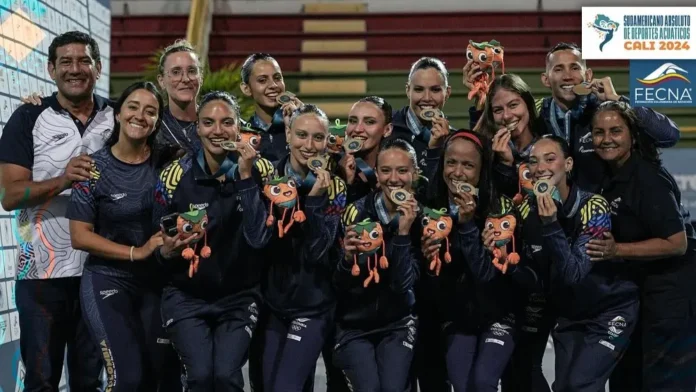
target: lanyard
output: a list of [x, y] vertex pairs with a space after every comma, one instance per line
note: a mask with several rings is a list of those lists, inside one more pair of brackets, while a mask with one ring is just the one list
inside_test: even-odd
[[459, 215], [458, 214], [459, 210], [459, 206], [455, 204], [451, 198], [447, 201], [449, 202], [449, 214], [452, 219], [455, 226], [458, 222]]
[[571, 112], [569, 109], [564, 115], [564, 129], [562, 132], [558, 123], [558, 118], [557, 114], [560, 109], [552, 98], [550, 108], [549, 119], [555, 135], [562, 137], [570, 144], [570, 130], [571, 116]]
[[[225, 174], [226, 179], [233, 179], [236, 171], [239, 165], [233, 160], [236, 158], [230, 158], [229, 154], [225, 159], [216, 173], [211, 176], [211, 178], [217, 178]], [[202, 148], [197, 155], [197, 161], [202, 170], [205, 172], [206, 164]]]
[[292, 178], [297, 184], [298, 188], [307, 189], [311, 189], [314, 185], [316, 181], [316, 178], [313, 173], [309, 170], [305, 178], [303, 179], [300, 174], [293, 169], [289, 159], [286, 163], [284, 171], [285, 175]]
[[589, 104], [593, 104], [598, 100], [592, 93], [591, 95], [580, 97], [580, 98], [576, 106], [566, 111], [564, 115], [564, 130], [562, 132], [558, 123], [558, 114], [564, 112], [558, 106], [553, 98], [550, 98], [550, 108], [549, 119], [555, 135], [562, 137], [571, 145], [570, 136], [571, 138], [571, 120], [578, 120]]
[[[377, 181], [376, 173], [372, 167], [366, 163], [363, 159], [359, 157], [355, 157], [355, 161], [358, 171], [364, 174], [367, 180], [368, 185], [371, 189], [375, 188]], [[345, 154], [345, 152], [341, 152], [338, 154], [341, 159]]]
[[389, 229], [393, 232], [397, 232], [398, 230], [399, 213], [392, 219], [387, 212], [386, 207], [384, 200], [384, 195], [381, 191], [375, 195], [375, 200], [374, 200], [376, 212], [380, 220], [383, 225], [387, 225]]
[[418, 120], [413, 112], [409, 106], [406, 117], [407, 125], [411, 131], [415, 136], [419, 136], [426, 144], [429, 143], [430, 138], [431, 134], [431, 128], [421, 124]]

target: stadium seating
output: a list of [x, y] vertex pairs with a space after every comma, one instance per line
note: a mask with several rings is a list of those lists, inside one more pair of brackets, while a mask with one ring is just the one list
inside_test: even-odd
[[[281, 63], [288, 90], [298, 93], [304, 101], [319, 104], [331, 117], [343, 117], [358, 98], [370, 94], [381, 95], [395, 107], [405, 106], [404, 82], [411, 64], [421, 56], [434, 56], [444, 60], [450, 72], [450, 83], [454, 85], [453, 93], [445, 109], [454, 126], [462, 127], [467, 125], [470, 102], [461, 88], [461, 69], [465, 63], [464, 51], [469, 40], [484, 41], [495, 38], [506, 46], [505, 59], [506, 71], [519, 73], [531, 86], [536, 97], [548, 94], [548, 90], [541, 85], [539, 74], [543, 71], [545, 53], [554, 44], [561, 41], [581, 43], [581, 14], [577, 11], [549, 12], [521, 12], [369, 13], [359, 4], [318, 4], [305, 7], [302, 14], [258, 15], [214, 15], [209, 52], [210, 65], [214, 69], [233, 63], [241, 63], [251, 52], [268, 52]], [[187, 16], [131, 16], [113, 16], [112, 23], [112, 94], [116, 95], [132, 80], [139, 77], [144, 65], [155, 51], [186, 35]], [[611, 76], [618, 93], [628, 94], [628, 61], [588, 61], [598, 76]], [[684, 129], [696, 129], [696, 109], [663, 109]]]

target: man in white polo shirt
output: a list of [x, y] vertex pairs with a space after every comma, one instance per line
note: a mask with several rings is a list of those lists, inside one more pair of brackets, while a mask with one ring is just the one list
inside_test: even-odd
[[6, 192], [1, 204], [6, 211], [16, 211], [19, 236], [19, 257], [16, 264], [16, 301], [22, 333], [20, 341], [21, 357], [26, 368], [25, 391], [57, 391], [67, 346], [70, 391], [100, 391], [101, 353], [93, 342], [82, 319], [79, 297], [80, 278], [86, 254], [71, 247], [68, 221], [65, 217], [72, 183], [89, 179], [91, 159], [87, 155], [102, 148], [112, 129], [114, 122], [113, 111], [108, 100], [94, 94], [94, 88], [101, 71], [99, 48], [95, 40], [85, 33], [72, 31], [57, 36], [49, 46], [48, 70], [58, 89], [57, 93], [43, 99], [40, 105], [23, 105], [12, 114], [0, 139], [0, 166], [2, 185]]

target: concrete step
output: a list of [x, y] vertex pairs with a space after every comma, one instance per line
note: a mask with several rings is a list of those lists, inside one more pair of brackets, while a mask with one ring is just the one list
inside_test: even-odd
[[367, 84], [365, 80], [355, 79], [337, 79], [335, 80], [301, 80], [299, 83], [299, 93], [304, 94], [315, 94], [319, 95], [334, 94], [365, 94], [367, 91]]
[[307, 33], [340, 33], [357, 32], [365, 32], [367, 29], [366, 20], [337, 19], [335, 20], [303, 20], [303, 31]]
[[302, 52], [307, 53], [329, 53], [333, 52], [342, 53], [360, 53], [366, 51], [367, 43], [364, 39], [356, 39], [352, 40], [302, 40]]
[[367, 61], [362, 59], [302, 59], [300, 65], [301, 72], [320, 73], [328, 74], [355, 73], [359, 72], [363, 73], [367, 72]]
[[321, 2], [319, 3], [307, 3], [303, 5], [303, 12], [307, 14], [326, 14], [349, 13], [362, 13], [367, 12], [367, 3], [335, 2]]

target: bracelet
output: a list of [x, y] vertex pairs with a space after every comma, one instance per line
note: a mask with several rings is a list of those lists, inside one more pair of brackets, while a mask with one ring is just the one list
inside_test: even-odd
[[130, 261], [133, 262], [134, 262], [133, 256], [134, 246], [131, 246], [130, 249]]

